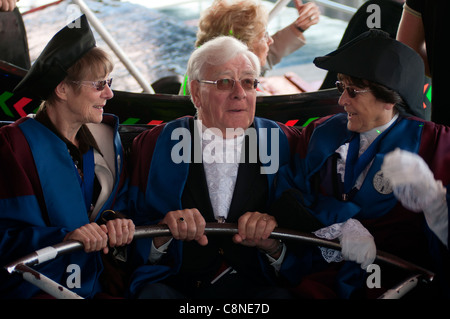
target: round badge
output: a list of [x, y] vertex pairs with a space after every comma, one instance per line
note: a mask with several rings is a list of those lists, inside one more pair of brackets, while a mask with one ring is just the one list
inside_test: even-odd
[[393, 192], [393, 188], [388, 179], [384, 178], [382, 171], [380, 169], [375, 175], [373, 179], [373, 185], [376, 190], [381, 194], [387, 195]]

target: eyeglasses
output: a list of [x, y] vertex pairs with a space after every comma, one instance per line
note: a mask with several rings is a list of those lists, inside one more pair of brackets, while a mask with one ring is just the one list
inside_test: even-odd
[[[212, 84], [216, 85], [217, 89], [227, 91], [227, 90], [231, 90], [235, 87], [236, 80], [232, 79], [230, 79], [224, 78], [226, 79], [221, 79], [214, 81], [203, 80], [199, 80], [197, 81], [201, 83]], [[246, 78], [239, 81], [244, 90], [252, 90], [256, 89], [259, 83], [260, 82], [256, 79], [250, 78]]]
[[71, 81], [74, 83], [81, 85], [92, 87], [96, 89], [98, 91], [103, 91], [106, 85], [108, 85], [108, 87], [111, 87], [113, 78], [110, 78], [106, 80], [94, 81]]
[[350, 97], [351, 98], [355, 98], [357, 94], [362, 93], [369, 92], [372, 90], [355, 90], [354, 88], [350, 87], [346, 87], [344, 83], [340, 81], [336, 81], [335, 83], [338, 90], [341, 94], [345, 92], [344, 91], [345, 89]]

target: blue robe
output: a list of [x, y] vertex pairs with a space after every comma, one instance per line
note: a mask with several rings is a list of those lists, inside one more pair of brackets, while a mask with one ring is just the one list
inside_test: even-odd
[[[347, 129], [347, 114], [339, 114], [334, 116], [323, 118], [312, 123], [304, 130], [296, 148], [297, 155], [292, 166], [286, 166], [281, 171], [278, 194], [292, 187], [299, 189], [304, 196], [304, 204], [314, 216], [325, 226], [346, 221], [350, 218], [358, 219], [373, 235], [378, 249], [386, 251], [439, 273], [437, 277], [445, 288], [449, 279], [448, 269], [441, 271], [444, 264], [441, 258], [448, 258], [448, 251], [426, 225], [423, 215], [408, 211], [398, 202], [392, 192], [385, 192], [379, 178], [379, 174], [384, 155], [398, 147], [421, 155], [434, 173], [436, 179], [442, 181], [446, 187], [450, 182], [450, 131], [448, 127], [442, 126], [413, 117], [407, 118], [399, 117], [395, 124], [384, 132], [373, 142], [376, 147], [372, 158], [373, 162], [361, 187], [349, 200], [345, 201], [338, 198], [331, 192], [333, 180], [337, 178], [331, 170], [333, 166], [331, 158], [340, 146], [350, 141], [354, 134]], [[335, 288], [339, 297], [348, 298], [358, 289], [365, 285], [365, 273], [354, 262], [345, 262], [337, 276]], [[320, 175], [319, 188], [313, 181]], [[448, 285], [443, 294], [448, 294]]]
[[[16, 122], [0, 129], [0, 266], [2, 266], [39, 249], [62, 242], [68, 233], [90, 222], [84, 198], [72, 159], [65, 143], [50, 130], [36, 120], [29, 118], [22, 118]], [[103, 268], [100, 252], [87, 254], [83, 251], [59, 257], [36, 267], [36, 270], [65, 286], [72, 271], [67, 267], [73, 263], [81, 268], [81, 287], [71, 289], [82, 297], [90, 298], [101, 290], [98, 279]], [[105, 114], [103, 122], [113, 127], [114, 133], [115, 166], [116, 176], [112, 192], [99, 212], [112, 208], [118, 192], [124, 192], [123, 152], [118, 131], [118, 119], [114, 116]], [[18, 274], [12, 275], [1, 271], [0, 294], [3, 298], [31, 298], [39, 292], [38, 288], [25, 281]]]
[[[183, 139], [177, 138], [172, 139], [172, 133], [177, 129], [181, 128], [189, 130], [189, 123], [193, 118], [185, 117], [159, 126], [150, 131], [145, 132], [135, 139], [131, 159], [131, 164], [133, 168], [129, 189], [130, 207], [134, 213], [133, 219], [136, 225], [154, 224], [161, 220], [167, 212], [187, 208], [182, 206], [182, 197], [188, 177], [190, 164], [186, 162], [176, 163], [171, 159], [171, 150]], [[174, 240], [169, 247], [168, 253], [173, 261], [171, 265], [148, 265], [147, 261], [149, 256], [151, 245], [151, 240], [138, 240], [135, 245], [139, 257], [137, 262], [139, 266], [133, 275], [133, 279], [130, 288], [130, 294], [135, 294], [143, 284], [162, 280], [179, 272], [183, 256], [183, 243]], [[258, 135], [259, 141], [271, 141], [272, 128], [280, 134], [277, 143], [279, 147], [279, 160], [280, 166], [285, 164], [290, 160], [291, 154], [290, 143], [298, 132], [272, 121], [259, 118], [255, 118], [254, 125]], [[266, 174], [269, 189], [272, 188], [276, 173]], [[191, 159], [191, 136], [187, 136], [188, 141], [187, 158]], [[265, 204], [269, 205], [271, 198], [267, 198]], [[261, 263], [261, 268], [268, 266]], [[272, 154], [270, 148], [267, 154]]]

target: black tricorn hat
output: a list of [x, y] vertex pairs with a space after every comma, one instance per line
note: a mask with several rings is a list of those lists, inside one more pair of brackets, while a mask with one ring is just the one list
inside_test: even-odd
[[397, 92], [409, 106], [411, 112], [415, 115], [421, 116], [417, 110], [422, 109], [423, 97], [424, 71], [424, 66], [422, 58], [412, 49], [406, 45], [394, 39], [390, 38], [388, 33], [380, 30], [376, 30], [372, 29], [362, 34], [338, 49], [324, 56], [315, 58], [313, 62], [317, 67], [354, 77], [371, 81], [382, 85]]
[[87, 16], [83, 15], [63, 28], [51, 39], [25, 76], [14, 89], [14, 92], [18, 92], [24, 94], [29, 94], [34, 98], [39, 98], [45, 101], [60, 82], [66, 77], [68, 69], [86, 53], [96, 45], [95, 39], [88, 23]]

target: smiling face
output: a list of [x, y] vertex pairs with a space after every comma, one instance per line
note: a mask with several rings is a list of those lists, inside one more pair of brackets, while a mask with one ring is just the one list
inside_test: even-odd
[[237, 81], [231, 90], [219, 90], [215, 84], [201, 83], [195, 80], [191, 82], [191, 93], [193, 101], [197, 108], [198, 118], [207, 128], [217, 128], [222, 131], [223, 136], [226, 137], [226, 128], [231, 128], [235, 129], [239, 128], [246, 129], [252, 124], [255, 115], [256, 97], [256, 89], [244, 90], [239, 80], [250, 78], [255, 79], [256, 76], [255, 71], [249, 59], [243, 55], [238, 55], [222, 65], [210, 66], [203, 75], [202, 80], [214, 81], [225, 78], [229, 78]]
[[[378, 100], [370, 91], [366, 92], [356, 93], [355, 97], [352, 98], [349, 94], [347, 90], [344, 90], [339, 100], [339, 104], [343, 106], [348, 115], [348, 119], [347, 128], [351, 131], [362, 133], [387, 123], [394, 117], [394, 103], [388, 103]], [[345, 86], [357, 90], [365, 91], [368, 88], [359, 88], [353, 86], [346, 81], [343, 81]]]
[[103, 119], [103, 108], [108, 100], [112, 98], [114, 94], [108, 84], [100, 91], [93, 87], [92, 82], [107, 80], [114, 67], [113, 63], [109, 55], [103, 50], [97, 47], [94, 47], [86, 53], [67, 70], [66, 78], [58, 84], [48, 98], [41, 106], [38, 112], [45, 111], [49, 118], [60, 134], [76, 145], [77, 145], [76, 135], [81, 126], [88, 123], [100, 123]]
[[[83, 84], [78, 88], [68, 84], [66, 105], [67, 111], [67, 115], [73, 123], [85, 124], [88, 123], [100, 123], [103, 118], [103, 109], [107, 101], [113, 97], [113, 93], [110, 87], [106, 85], [103, 90], [99, 91], [94, 87]], [[97, 81], [104, 80], [108, 77], [100, 77], [102, 78], [92, 79], [92, 82]]]
[[[49, 118], [60, 134], [77, 146], [76, 136], [78, 131], [83, 124], [92, 123], [100, 123], [103, 118], [103, 108], [108, 100], [113, 97], [113, 93], [110, 87], [107, 85], [100, 91], [90, 85], [86, 85], [76, 84], [69, 80], [64, 80], [58, 84], [54, 92], [54, 96], [51, 104], [47, 101], [39, 111], [45, 110]], [[107, 76], [95, 80], [105, 80]]]

